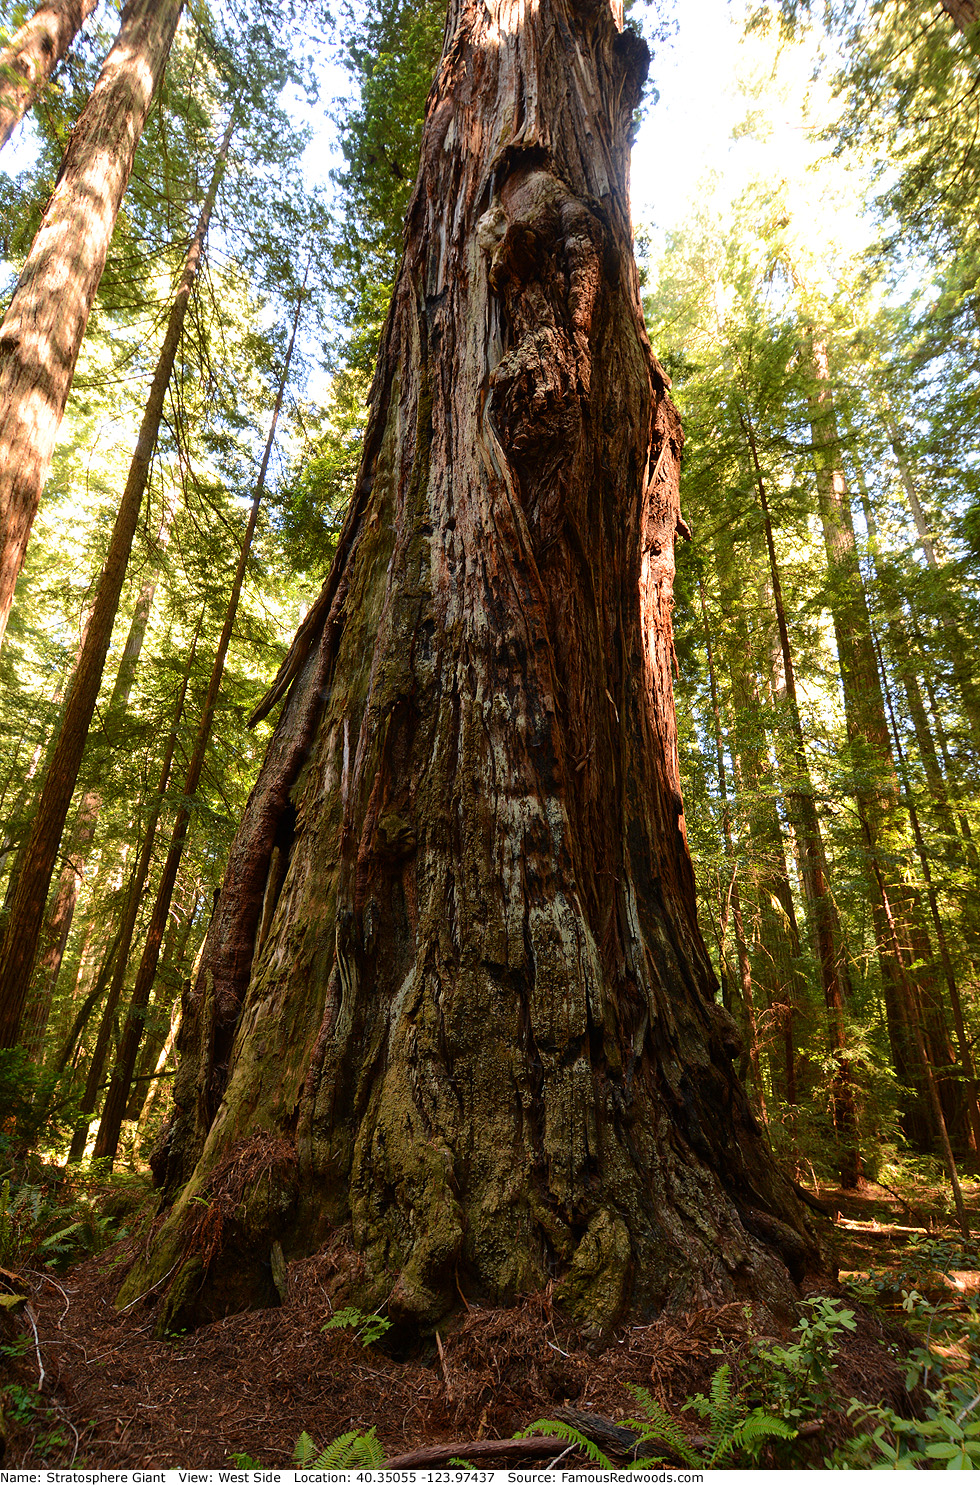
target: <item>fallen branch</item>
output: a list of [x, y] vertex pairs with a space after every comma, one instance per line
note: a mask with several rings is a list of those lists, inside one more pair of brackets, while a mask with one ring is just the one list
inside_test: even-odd
[[378, 1468], [382, 1470], [401, 1469], [422, 1469], [447, 1462], [451, 1457], [471, 1460], [522, 1457], [542, 1458], [550, 1455], [567, 1453], [567, 1444], [562, 1440], [541, 1437], [521, 1439], [482, 1439], [434, 1445], [391, 1458]]
[[923, 1236], [930, 1236], [928, 1230], [922, 1227], [904, 1226], [893, 1224], [867, 1224], [843, 1218], [839, 1218], [836, 1225], [843, 1230], [859, 1233], [866, 1236], [892, 1237], [897, 1234], [913, 1234]]

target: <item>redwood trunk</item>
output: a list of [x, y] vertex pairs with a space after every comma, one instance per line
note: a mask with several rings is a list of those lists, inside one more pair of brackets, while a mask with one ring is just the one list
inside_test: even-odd
[[[603, 1332], [627, 1311], [735, 1298], [785, 1299], [814, 1249], [790, 1183], [778, 1171], [731, 1065], [738, 1050], [698, 929], [677, 769], [670, 618], [681, 428], [643, 327], [626, 189], [629, 137], [647, 57], [604, 0], [452, 0], [443, 58], [429, 102], [404, 258], [382, 342], [364, 457], [336, 561], [269, 698], [286, 702], [235, 843], [201, 970], [185, 1006], [175, 1117], [155, 1167], [169, 1186], [192, 1177], [125, 1294], [167, 1280], [163, 1326], [273, 1299], [268, 1260], [273, 1241], [299, 1255], [345, 1225], [364, 1260], [358, 1299], [406, 1325], [431, 1326], [465, 1297], [494, 1304], [556, 1281], [555, 1298], [581, 1327]], [[232, 1179], [239, 1199], [206, 1261], [192, 1239], [199, 1196]]]
[[102, 274], [117, 215], [152, 98], [164, 69], [184, 0], [128, 0], [119, 31], [92, 94], [75, 127], [56, 185], [0, 329], [0, 642], [4, 634], [17, 579], [54, 448], [91, 306]]
[[[56, 892], [46, 911], [33, 981], [26, 1006], [21, 1039], [30, 1057], [36, 1061], [41, 1059], [49, 1014], [101, 810], [102, 797], [99, 789], [89, 787], [83, 795], [74, 824]], [[158, 567], [144, 583], [137, 599], [102, 729], [110, 737], [126, 712], [158, 579]], [[166, 503], [156, 546], [161, 555], [167, 548], [176, 505], [175, 496]]]
[[32, 16], [16, 33], [9, 44], [0, 54], [0, 149], [7, 142], [17, 125], [41, 94], [56, 68], [66, 55], [79, 29], [95, 8], [96, 0], [56, 0], [46, 4], [43, 0]]

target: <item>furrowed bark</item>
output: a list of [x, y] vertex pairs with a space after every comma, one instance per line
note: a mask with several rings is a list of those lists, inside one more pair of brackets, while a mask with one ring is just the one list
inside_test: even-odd
[[17, 125], [44, 90], [58, 64], [63, 60], [82, 25], [95, 8], [96, 0], [56, 0], [49, 4], [42, 0], [29, 20], [16, 32], [9, 45], [0, 52], [0, 149], [8, 141]]
[[[731, 1064], [738, 1047], [699, 934], [677, 768], [670, 616], [681, 428], [643, 326], [626, 193], [629, 136], [647, 56], [603, 0], [454, 0], [427, 116], [403, 259], [382, 343], [361, 470], [333, 569], [271, 693], [284, 709], [236, 841], [199, 976], [185, 1004], [174, 1118], [154, 1166], [169, 1190], [190, 1176], [150, 1253], [126, 1282], [129, 1298], [166, 1280], [161, 1328], [275, 1299], [267, 1269], [273, 1241], [292, 1254], [311, 1251], [333, 1227], [347, 1226], [364, 1263], [358, 1303], [379, 1304], [405, 1328], [431, 1327], [465, 1295], [492, 1304], [556, 1281], [555, 1298], [583, 1329], [603, 1334], [625, 1313], [749, 1294], [778, 1306], [815, 1252], [791, 1186], [777, 1170]], [[219, 1243], [195, 1247], [195, 1197], [238, 1192]]]
[[[226, 126], [208, 190], [170, 311], [166, 330], [84, 640], [63, 711], [58, 738], [44, 781], [38, 809], [20, 861], [19, 878], [0, 958], [0, 1047], [16, 1046], [43, 919], [44, 906], [96, 704], [171, 376], [234, 124], [234, 113]], [[0, 492], [5, 473], [0, 459]]]

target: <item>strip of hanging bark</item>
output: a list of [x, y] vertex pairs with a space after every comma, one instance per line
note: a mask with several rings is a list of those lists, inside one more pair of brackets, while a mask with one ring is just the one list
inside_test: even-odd
[[42, 0], [28, 21], [17, 31], [7, 47], [0, 53], [0, 149], [8, 141], [15, 128], [43, 91], [56, 68], [66, 55], [78, 31], [95, 8], [97, 0]]

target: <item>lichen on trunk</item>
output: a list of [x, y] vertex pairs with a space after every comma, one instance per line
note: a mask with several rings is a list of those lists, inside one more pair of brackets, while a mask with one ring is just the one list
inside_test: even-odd
[[582, 1329], [604, 1334], [624, 1313], [743, 1296], [781, 1304], [817, 1252], [791, 1184], [777, 1169], [731, 1065], [739, 1047], [699, 934], [680, 792], [672, 695], [671, 598], [681, 426], [643, 328], [627, 201], [628, 144], [647, 53], [602, 0], [452, 0], [443, 57], [430, 98], [404, 257], [382, 343], [362, 467], [334, 566], [267, 702], [286, 701], [233, 850], [200, 973], [186, 1001], [174, 1110], [154, 1168], [175, 1204], [148, 1257], [128, 1278], [124, 1302], [158, 1283], [163, 1324], [185, 1323], [242, 1303], [234, 1245], [192, 1243], [194, 1203], [221, 1198], [221, 1170], [258, 1135], [291, 1142], [296, 1161], [241, 1200], [237, 1219], [255, 1255], [279, 1241], [288, 1256], [313, 1250], [333, 1228], [346, 1228], [363, 1259], [362, 1296], [407, 1325], [433, 1326], [462, 1299], [496, 1304], [554, 1281], [559, 1302]]

